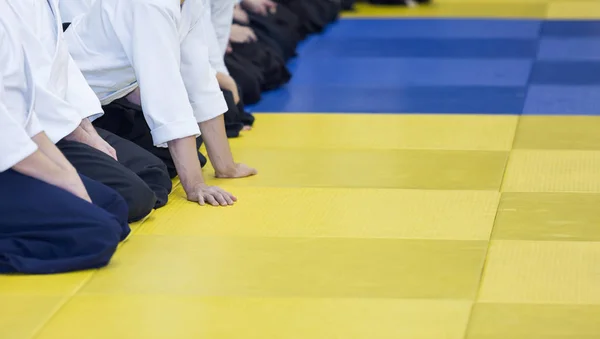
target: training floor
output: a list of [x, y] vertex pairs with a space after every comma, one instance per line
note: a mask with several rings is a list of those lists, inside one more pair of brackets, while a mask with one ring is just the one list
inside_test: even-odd
[[296, 74], [289, 87], [269, 94], [253, 110], [260, 113], [254, 130], [231, 142], [237, 158], [260, 169], [260, 176], [241, 181], [216, 181], [239, 196], [239, 204], [229, 208], [199, 207], [185, 201], [180, 186], [174, 192], [170, 204], [134, 227], [135, 233], [120, 249], [108, 269], [47, 277], [0, 277], [0, 339], [14, 339], [491, 339], [600, 338], [600, 71], [600, 20], [600, 1], [488, 0], [439, 0], [436, 7], [412, 9], [379, 9], [366, 6], [300, 47], [301, 57], [290, 66]]

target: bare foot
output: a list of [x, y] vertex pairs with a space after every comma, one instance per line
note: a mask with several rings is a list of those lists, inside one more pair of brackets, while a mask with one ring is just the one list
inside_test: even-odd
[[242, 131], [248, 131], [252, 130], [252, 126], [246, 125], [244, 127], [243, 125]]

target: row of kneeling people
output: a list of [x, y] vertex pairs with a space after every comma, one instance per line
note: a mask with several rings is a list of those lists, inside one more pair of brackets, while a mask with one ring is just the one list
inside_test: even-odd
[[256, 169], [234, 161], [227, 138], [238, 136], [241, 130], [250, 130], [255, 118], [244, 110], [244, 103], [257, 103], [262, 92], [283, 85], [291, 78], [284, 63], [294, 56], [297, 43], [309, 34], [318, 32], [337, 18], [340, 9], [352, 1], [329, 0], [208, 0], [0, 0], [0, 273], [54, 273], [100, 267], [108, 263], [118, 244], [130, 234], [128, 223], [139, 220], [167, 203], [172, 178], [178, 175], [189, 201], [223, 207], [233, 204], [237, 197], [223, 189], [206, 185], [201, 168], [208, 161], [198, 150], [203, 141], [218, 178], [243, 178], [257, 174]]

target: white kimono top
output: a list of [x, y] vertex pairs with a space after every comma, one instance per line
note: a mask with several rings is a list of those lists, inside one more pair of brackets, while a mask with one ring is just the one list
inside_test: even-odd
[[32, 73], [36, 86], [35, 110], [40, 121], [50, 139], [56, 143], [75, 130], [84, 118], [95, 118], [102, 115], [102, 109], [99, 101], [68, 52], [62, 30], [62, 23], [58, 8], [57, 0], [7, 0], [8, 8], [7, 12], [0, 15], [0, 20], [6, 20], [10, 15], [17, 20], [26, 56], [31, 65]]
[[88, 11], [92, 4], [94, 0], [59, 0], [59, 8], [62, 20], [62, 22], [67, 23], [72, 22], [75, 17], [79, 15], [83, 14]]
[[[43, 131], [34, 111], [35, 88], [30, 67], [24, 55], [16, 22], [3, 18], [0, 22], [0, 68], [0, 172], [6, 171], [22, 160], [34, 153], [39, 147], [30, 138]], [[0, 13], [6, 13], [8, 7], [5, 0], [0, 0]]]
[[150, 128], [155, 146], [163, 146], [168, 141], [201, 134], [197, 123], [212, 119], [227, 111], [227, 106], [215, 76], [216, 72], [210, 65], [206, 34], [203, 21], [205, 6], [204, 0], [186, 0], [182, 7], [178, 1], [168, 0], [96, 0], [88, 12], [75, 18], [66, 33], [69, 50], [90, 85], [103, 104], [107, 104], [128, 94], [139, 86], [142, 106], [146, 120]]
[[[230, 35], [233, 16], [233, 11], [236, 0], [204, 0], [210, 2], [210, 6], [205, 6], [204, 17], [202, 21], [207, 39], [206, 42], [209, 48], [209, 57], [211, 65], [217, 72], [228, 74], [223, 58], [227, 47]], [[95, 0], [59, 0], [59, 6], [63, 23], [72, 22], [76, 16], [82, 15], [89, 11]]]
[[229, 41], [233, 19], [233, 11], [237, 1], [235, 0], [210, 0], [211, 14], [211, 19], [214, 29], [217, 41], [222, 54], [224, 55]]
[[[211, 65], [217, 72], [229, 74], [224, 61], [224, 57], [229, 39], [233, 17], [233, 9], [234, 5], [232, 0], [206, 0], [210, 2], [210, 6], [205, 6], [204, 14], [202, 21], [209, 52], [209, 60]], [[226, 26], [225, 21], [227, 15], [229, 15], [228, 23]], [[231, 6], [227, 5], [231, 2]], [[229, 6], [231, 10], [229, 12]]]

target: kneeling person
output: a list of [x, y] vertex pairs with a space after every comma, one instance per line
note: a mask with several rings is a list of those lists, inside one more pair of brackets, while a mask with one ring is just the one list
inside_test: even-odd
[[[234, 162], [224, 128], [223, 115], [227, 107], [213, 70], [210, 65], [201, 21], [205, 4], [202, 0], [188, 0], [180, 4], [171, 0], [96, 0], [88, 12], [75, 18], [66, 32], [67, 43], [72, 56], [95, 93], [105, 105], [129, 95], [139, 87], [140, 100], [147, 128], [151, 134], [153, 145], [137, 143], [155, 154], [164, 154], [164, 147], [168, 146], [169, 157], [161, 156], [167, 167], [175, 168], [189, 200], [216, 205], [231, 205], [237, 198], [220, 188], [207, 186], [204, 181], [198, 156], [196, 138], [201, 132], [217, 177], [236, 178], [254, 175], [257, 171], [242, 164]], [[105, 120], [112, 118], [108, 115], [97, 122], [104, 127], [112, 127], [110, 131], [120, 134], [119, 125]]]
[[[21, 38], [15, 28], [16, 22], [1, 20], [0, 25], [0, 114], [0, 215], [0, 273], [20, 273], [41, 274], [56, 273], [103, 267], [109, 262], [120, 241], [126, 238], [130, 231], [127, 221], [127, 205], [120, 195], [108, 187], [78, 175], [73, 167], [44, 133], [33, 109], [35, 96], [34, 84], [31, 75], [31, 67], [26, 61], [22, 52]], [[0, 14], [8, 10], [5, 0], [0, 0]]]
[[36, 85], [35, 109], [42, 125], [51, 139], [81, 174], [107, 185], [119, 192], [129, 204], [129, 221], [136, 221], [148, 215], [153, 208], [157, 208], [166, 204], [172, 185], [165, 166], [158, 158], [142, 148], [105, 130], [95, 129], [90, 121], [101, 116], [103, 112], [99, 101], [69, 54], [64, 38], [57, 0], [6, 0], [9, 9], [1, 14], [0, 20], [16, 22], [20, 29], [26, 56], [32, 65], [32, 72]]

